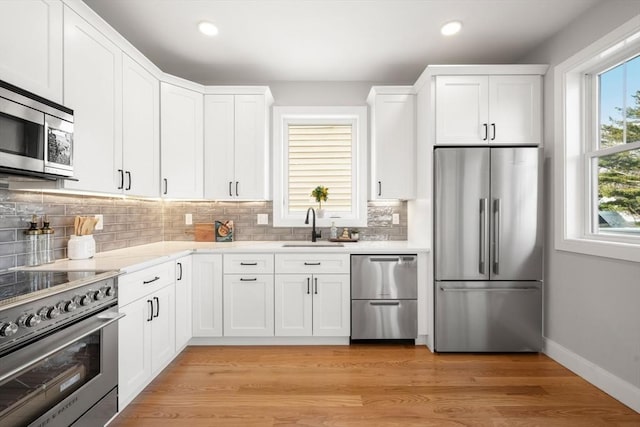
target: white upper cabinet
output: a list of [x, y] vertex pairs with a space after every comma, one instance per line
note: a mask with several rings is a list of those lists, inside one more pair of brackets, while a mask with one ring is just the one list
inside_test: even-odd
[[63, 9], [61, 1], [47, 0], [2, 0], [0, 4], [0, 50], [1, 54], [0, 69], [0, 79], [58, 103], [63, 103]]
[[161, 193], [163, 197], [197, 199], [203, 197], [203, 94], [163, 82], [161, 86]]
[[[415, 198], [416, 177], [415, 96], [410, 93], [411, 88], [397, 87], [373, 87], [369, 97], [369, 103], [371, 110], [371, 170], [370, 199], [410, 199]], [[406, 93], [388, 93], [396, 91]]]
[[496, 75], [488, 76], [462, 75], [460, 76], [436, 76], [436, 144], [541, 144], [542, 112], [541, 75]]
[[269, 199], [269, 108], [272, 102], [269, 90], [265, 88], [261, 94], [207, 94], [204, 101], [205, 119], [205, 187], [204, 192], [205, 198], [222, 200], [237, 199]]
[[122, 167], [122, 53], [113, 43], [73, 11], [65, 6], [64, 11], [64, 93], [63, 104], [74, 110], [74, 175], [79, 181], [65, 181], [65, 188], [110, 193], [120, 192], [121, 178], [119, 171]]
[[159, 134], [160, 130], [159, 81], [148, 71], [128, 56], [123, 54], [123, 165], [119, 171], [120, 175], [119, 187], [125, 194], [138, 196], [159, 197], [159, 165], [160, 143]]

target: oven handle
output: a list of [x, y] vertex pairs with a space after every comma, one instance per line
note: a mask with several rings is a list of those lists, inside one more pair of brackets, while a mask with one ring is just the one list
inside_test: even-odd
[[14, 352], [2, 358], [3, 371], [0, 375], [0, 383], [36, 364], [75, 342], [112, 324], [126, 315], [115, 310], [107, 310], [78, 323], [46, 337], [20, 350]]

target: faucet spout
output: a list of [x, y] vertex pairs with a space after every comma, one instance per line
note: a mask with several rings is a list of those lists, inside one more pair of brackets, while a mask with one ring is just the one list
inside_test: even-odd
[[307, 211], [305, 220], [305, 224], [309, 224], [309, 214], [311, 211], [312, 215], [312, 227], [311, 240], [312, 242], [316, 242], [318, 237], [319, 239], [321, 236], [321, 232], [317, 231], [316, 230], [316, 214], [314, 209], [310, 207]]

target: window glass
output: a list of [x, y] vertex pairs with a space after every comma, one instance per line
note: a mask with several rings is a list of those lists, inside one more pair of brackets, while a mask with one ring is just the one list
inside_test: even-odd
[[640, 55], [627, 63], [626, 82], [626, 102], [627, 110], [626, 120], [627, 124], [626, 135], [626, 143], [640, 142]]
[[600, 147], [604, 148], [623, 143], [623, 116], [622, 112], [624, 108], [624, 76], [625, 66], [622, 64], [600, 75], [599, 80], [599, 84], [600, 94], [599, 99], [600, 103], [599, 107], [600, 127]]
[[310, 207], [318, 207], [318, 203], [311, 194], [316, 187], [323, 186], [328, 188], [328, 199], [322, 202], [322, 208], [331, 213], [352, 212], [352, 125], [324, 124], [288, 124], [288, 213], [304, 212]]

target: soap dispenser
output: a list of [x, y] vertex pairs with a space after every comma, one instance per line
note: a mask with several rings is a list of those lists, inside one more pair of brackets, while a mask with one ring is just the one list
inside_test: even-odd
[[40, 264], [40, 253], [39, 249], [40, 237], [42, 235], [42, 231], [37, 227], [38, 223], [38, 217], [34, 214], [30, 223], [30, 228], [24, 231], [26, 238], [27, 249], [26, 250], [26, 260], [25, 262], [26, 266], [36, 266]]
[[50, 222], [46, 214], [43, 218], [43, 228], [41, 229], [40, 242], [40, 246], [39, 248], [41, 257], [40, 262], [44, 264], [51, 263], [55, 261], [54, 250], [54, 230], [50, 226]]

